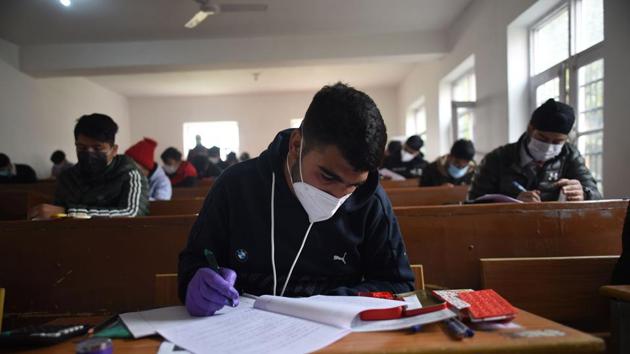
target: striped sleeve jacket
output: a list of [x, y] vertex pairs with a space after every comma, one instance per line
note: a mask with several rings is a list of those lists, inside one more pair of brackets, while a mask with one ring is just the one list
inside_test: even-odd
[[66, 213], [85, 213], [94, 217], [134, 217], [148, 214], [148, 183], [146, 177], [142, 175], [130, 158], [124, 155], [117, 155], [107, 167], [103, 174], [92, 178], [87, 178], [81, 174], [78, 164], [64, 172], [59, 179], [55, 195], [55, 204], [66, 208]]

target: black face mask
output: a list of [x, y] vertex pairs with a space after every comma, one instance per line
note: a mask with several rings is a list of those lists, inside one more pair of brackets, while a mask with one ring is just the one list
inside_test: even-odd
[[77, 154], [78, 159], [78, 163], [81, 173], [84, 177], [91, 178], [97, 177], [102, 174], [108, 165], [107, 156], [104, 152], [90, 152], [84, 151]]

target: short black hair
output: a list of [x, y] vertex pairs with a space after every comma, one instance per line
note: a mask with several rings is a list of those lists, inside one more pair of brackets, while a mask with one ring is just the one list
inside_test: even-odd
[[386, 128], [380, 112], [376, 104], [368, 95], [345, 84], [339, 82], [331, 86], [325, 86], [316, 93], [306, 113], [301, 126], [305, 141], [305, 151], [313, 147], [330, 144], [336, 146], [347, 161], [356, 171], [369, 171], [377, 169], [382, 162], [387, 139]]
[[0, 153], [0, 168], [2, 168], [6, 167], [11, 164], [10, 158], [6, 154], [2, 153]]
[[391, 140], [387, 145], [387, 152], [391, 155], [399, 153], [402, 149], [402, 144], [400, 141], [396, 140]]
[[405, 145], [406, 145], [413, 150], [418, 151], [424, 146], [424, 142], [420, 136], [418, 135], [412, 135], [406, 140]]
[[173, 147], [168, 147], [160, 156], [163, 162], [166, 162], [167, 159], [172, 159], [177, 161], [181, 161], [182, 155], [180, 151]]
[[60, 150], [57, 150], [53, 152], [50, 158], [51, 162], [55, 163], [53, 164], [58, 164], [65, 160], [66, 156], [64, 152]]
[[216, 146], [212, 146], [212, 147], [208, 149], [208, 155], [211, 157], [219, 157], [220, 155], [220, 148]]
[[118, 131], [118, 127], [112, 118], [104, 114], [96, 113], [88, 115], [83, 115], [78, 119], [74, 129], [74, 133], [75, 141], [81, 135], [103, 142], [114, 144], [115, 140], [115, 136]]
[[473, 160], [475, 153], [475, 149], [473, 144], [470, 140], [462, 139], [458, 139], [453, 145], [450, 152], [450, 155], [455, 158], [469, 161]]

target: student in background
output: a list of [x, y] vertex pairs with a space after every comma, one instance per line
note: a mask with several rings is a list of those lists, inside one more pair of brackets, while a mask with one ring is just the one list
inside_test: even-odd
[[236, 153], [232, 152], [231, 152], [227, 154], [225, 163], [227, 167], [230, 167], [239, 163], [239, 161], [236, 156]]
[[51, 171], [51, 179], [58, 179], [62, 172], [74, 166], [74, 164], [67, 161], [66, 156], [64, 152], [60, 150], [55, 150], [49, 159], [53, 164]]
[[56, 214], [82, 214], [95, 217], [130, 217], [146, 215], [148, 211], [148, 184], [146, 178], [140, 173], [132, 159], [124, 155], [117, 155], [118, 147], [115, 143], [115, 136], [118, 130], [117, 124], [107, 115], [96, 113], [82, 116], [77, 122], [74, 129], [75, 144], [78, 160], [76, 165], [62, 173], [58, 180], [54, 201], [54, 205], [46, 204], [39, 205], [32, 209], [29, 215], [32, 218], [47, 219]]
[[199, 156], [208, 157], [208, 150], [201, 142], [201, 138], [200, 134], [195, 136], [196, 144], [194, 148], [189, 150], [188, 153], [187, 157], [187, 161], [192, 161], [194, 157]]
[[239, 157], [239, 161], [241, 162], [246, 161], [250, 159], [251, 159], [250, 154], [246, 152], [243, 152]]
[[576, 147], [568, 141], [569, 134], [573, 126], [575, 119], [573, 108], [566, 104], [550, 99], [534, 111], [527, 130], [516, 143], [507, 144], [492, 151], [483, 159], [474, 177], [469, 198], [474, 199], [487, 194], [503, 194], [527, 202], [554, 201], [565, 198], [569, 201], [601, 199], [595, 180], [586, 166], [583, 158]]
[[28, 165], [24, 164], [13, 164], [8, 156], [4, 153], [0, 153], [0, 184], [19, 183], [32, 183], [37, 182], [37, 176], [33, 168]]
[[226, 162], [221, 159], [221, 151], [219, 147], [215, 146], [213, 146], [208, 150], [209, 156], [209, 161], [215, 166], [222, 172], [224, 170], [228, 167], [226, 163]]
[[[180, 255], [178, 270], [179, 296], [193, 316], [209, 316], [224, 306], [228, 300], [238, 302], [238, 290], [256, 295], [305, 296], [319, 294], [354, 295], [361, 291], [378, 291], [405, 292], [413, 289], [413, 278], [398, 225], [389, 200], [380, 185], [377, 169], [382, 161], [386, 140], [385, 124], [374, 101], [364, 93], [339, 83], [321, 89], [314, 97], [305, 115], [301, 128], [282, 131], [259, 157], [236, 165], [226, 170], [215, 182], [191, 231], [187, 245]], [[218, 273], [209, 268], [205, 250], [213, 251], [220, 268]]]
[[168, 147], [161, 155], [161, 159], [164, 164], [163, 168], [170, 180], [173, 187], [189, 187], [196, 186], [198, 174], [194, 166], [190, 163], [186, 161], [182, 161], [182, 154], [175, 147]]
[[392, 149], [388, 150], [389, 154], [383, 164], [383, 168], [388, 169], [406, 178], [417, 178], [421, 176], [424, 168], [426, 168], [428, 164], [420, 150], [424, 144], [423, 140], [417, 135], [413, 135], [407, 139], [400, 149], [398, 149], [397, 143], [387, 147]]
[[153, 157], [157, 144], [154, 140], [145, 137], [145, 138], [129, 148], [125, 151], [125, 155], [131, 157], [135, 162], [138, 168], [148, 180], [149, 184], [149, 201], [162, 200], [170, 200], [172, 195], [172, 189], [171, 182], [162, 168], [155, 162]]
[[440, 157], [430, 164], [423, 171], [420, 186], [427, 187], [427, 186], [456, 185], [470, 185], [475, 172], [476, 166], [474, 161], [475, 149], [473, 144], [470, 140], [460, 139], [455, 142], [452, 147], [449, 154]]

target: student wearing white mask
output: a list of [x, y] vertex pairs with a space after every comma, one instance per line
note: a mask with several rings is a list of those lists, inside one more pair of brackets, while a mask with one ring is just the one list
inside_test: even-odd
[[423, 172], [420, 185], [424, 187], [428, 186], [455, 185], [470, 185], [476, 169], [476, 165], [474, 160], [475, 150], [474, 145], [470, 140], [462, 139], [458, 139], [452, 146], [449, 154], [444, 155], [438, 158], [427, 167]]
[[525, 202], [553, 201], [558, 200], [576, 201], [601, 199], [601, 195], [597, 188], [597, 183], [586, 166], [583, 158], [575, 146], [568, 142], [568, 136], [573, 126], [575, 119], [573, 108], [566, 104], [550, 99], [533, 112], [527, 131], [517, 142], [500, 147], [489, 153], [483, 160], [474, 178], [470, 194], [471, 200], [486, 194], [498, 193], [513, 197]]
[[428, 162], [424, 158], [424, 154], [421, 152], [424, 142], [419, 135], [414, 135], [409, 137], [401, 147], [400, 149], [389, 153], [389, 155], [384, 159], [383, 167], [392, 171], [406, 178], [418, 178], [423, 174], [423, 170], [428, 166]]
[[[376, 105], [366, 94], [342, 83], [323, 87], [313, 98], [300, 128], [282, 131], [259, 157], [235, 165], [225, 171], [215, 182], [191, 231], [187, 245], [180, 255], [178, 273], [180, 298], [192, 315], [209, 316], [226, 304], [238, 302], [238, 293], [269, 294], [284, 296], [306, 296], [318, 294], [350, 295], [362, 291], [384, 291], [401, 292], [413, 290], [413, 277], [398, 225], [389, 200], [379, 184], [378, 167], [381, 163], [387, 138], [384, 122]], [[208, 268], [207, 250], [214, 254], [220, 269], [218, 273]]]

